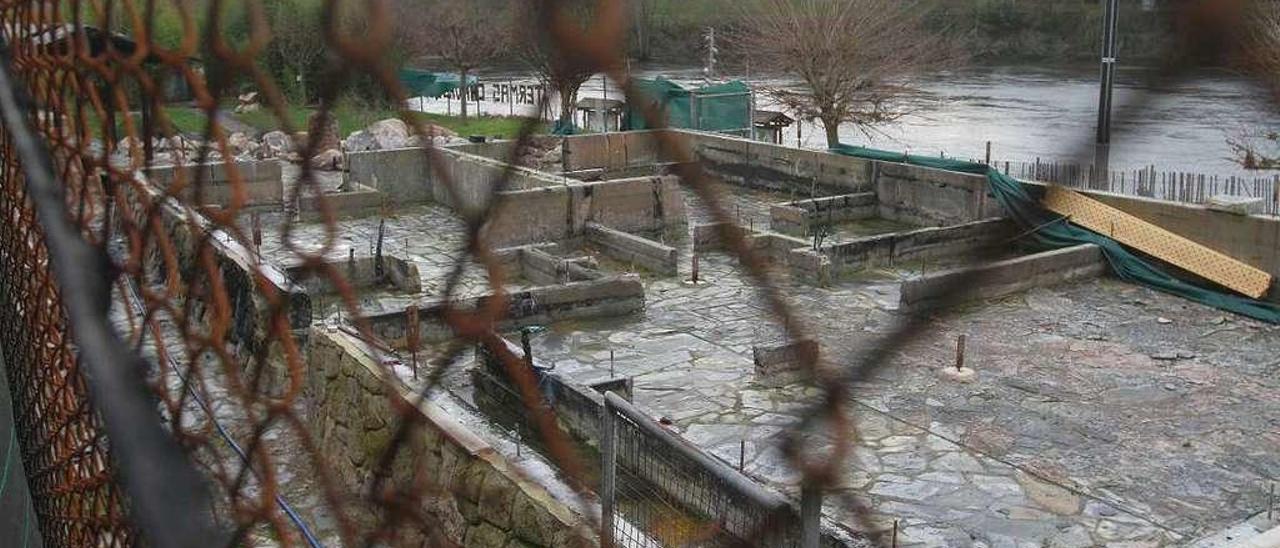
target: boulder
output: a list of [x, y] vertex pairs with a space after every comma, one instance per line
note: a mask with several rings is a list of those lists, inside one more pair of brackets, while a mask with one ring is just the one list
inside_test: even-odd
[[312, 167], [319, 170], [334, 171], [343, 169], [345, 157], [341, 150], [335, 149], [327, 149], [318, 153], [310, 159]]
[[265, 158], [272, 158], [281, 157], [286, 155], [294, 150], [294, 143], [291, 137], [279, 130], [269, 132], [263, 135], [260, 157]]
[[409, 130], [407, 125], [400, 119], [391, 118], [382, 120], [370, 125], [366, 130], [378, 144], [378, 149], [390, 149], [403, 148], [409, 136]]
[[372, 134], [364, 130], [360, 130], [350, 134], [343, 144], [343, 149], [348, 152], [359, 152], [377, 150], [379, 149], [379, 144]]
[[227, 144], [233, 154], [237, 156], [247, 152], [252, 152], [260, 145], [245, 134], [241, 132], [234, 132], [227, 139]]

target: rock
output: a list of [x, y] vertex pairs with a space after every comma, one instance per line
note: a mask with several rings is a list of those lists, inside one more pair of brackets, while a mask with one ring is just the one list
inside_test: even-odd
[[350, 134], [343, 143], [343, 149], [348, 152], [359, 152], [377, 150], [379, 149], [379, 145], [373, 135], [364, 130], [360, 130]]
[[310, 162], [313, 167], [320, 170], [328, 170], [335, 171], [343, 169], [345, 165], [345, 156], [340, 150], [334, 149], [327, 149], [310, 158]]
[[259, 157], [266, 158], [274, 158], [286, 155], [294, 150], [294, 142], [288, 135], [281, 131], [270, 131], [263, 135]]
[[373, 138], [377, 143], [379, 148], [383, 150], [401, 148], [405, 147], [409, 134], [408, 126], [400, 119], [391, 118], [379, 121], [369, 126], [366, 130]]
[[957, 368], [952, 366], [945, 366], [939, 370], [939, 374], [943, 379], [961, 383], [970, 383], [976, 380], [976, 371], [970, 368], [966, 367]]
[[251, 139], [245, 134], [241, 132], [234, 132], [227, 139], [227, 144], [233, 154], [238, 155], [248, 152], [252, 152], [259, 146], [258, 143]]
[[1046, 482], [1036, 477], [1019, 470], [1016, 474], [1016, 479], [1023, 487], [1028, 496], [1046, 510], [1055, 514], [1064, 515], [1075, 515], [1081, 510], [1081, 500], [1079, 496], [1061, 486]]
[[1170, 324], [1174, 321], [1173, 320], [1165, 317], [1158, 317], [1156, 321], [1160, 324]]

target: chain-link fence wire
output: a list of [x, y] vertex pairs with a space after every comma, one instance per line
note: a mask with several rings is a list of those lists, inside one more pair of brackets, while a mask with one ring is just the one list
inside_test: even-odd
[[[143, 539], [159, 546], [270, 542], [291, 545], [308, 542], [305, 525], [281, 502], [281, 472], [287, 466], [311, 479], [343, 545], [402, 544], [441, 528], [420, 499], [437, 488], [428, 470], [406, 484], [392, 481], [390, 471], [423, 420], [404, 402], [395, 399], [396, 427], [389, 449], [379, 456], [369, 485], [354, 493], [336, 483], [299, 410], [305, 369], [302, 344], [290, 326], [291, 301], [260, 279], [246, 280], [259, 314], [260, 345], [242, 344], [230, 309], [241, 305], [214, 255], [220, 238], [249, 243], [241, 222], [248, 204], [245, 181], [236, 170], [221, 113], [237, 81], [251, 81], [280, 127], [291, 135], [295, 129], [280, 83], [262, 65], [258, 56], [272, 38], [259, 1], [245, 1], [250, 40], [237, 46], [224, 39], [226, 1], [174, 2], [185, 33], [177, 48], [159, 47], [153, 36], [158, 0], [10, 1], [0, 5], [0, 21], [8, 62], [0, 88], [4, 119], [0, 200], [1, 321], [23, 453], [45, 541], [54, 546], [132, 545]], [[500, 204], [513, 168], [506, 169], [482, 207], [460, 210], [467, 252], [444, 280], [445, 301], [452, 301], [469, 264], [480, 264], [495, 296], [480, 310], [449, 309], [444, 316], [456, 335], [430, 371], [419, 397], [425, 397], [474, 344], [484, 345], [504, 361], [547, 453], [581, 494], [588, 490], [581, 458], [557, 428], [531, 374], [490, 329], [505, 312], [504, 273], [481, 231]], [[782, 446], [807, 483], [831, 484], [855, 447], [849, 381], [865, 378], [939, 316], [911, 316], [877, 345], [826, 363], [801, 356], [824, 394]], [[330, 67], [319, 93], [318, 127], [325, 127], [340, 96], [359, 79], [371, 81], [397, 105], [406, 99], [387, 54], [393, 24], [385, 1], [355, 2], [363, 23], [351, 29], [336, 15], [344, 3], [328, 0], [320, 16]], [[627, 3], [617, 0], [595, 1], [592, 25], [572, 22], [556, 0], [527, 0], [537, 16], [523, 22], [546, 34], [557, 63], [606, 74], [631, 97], [638, 96], [624, 67]], [[166, 77], [184, 80], [207, 119], [194, 163], [225, 163], [230, 179], [231, 199], [218, 210], [199, 208], [208, 189], [207, 171], [198, 170], [156, 190], [135, 174], [154, 164], [158, 145], [177, 135], [160, 93]], [[679, 133], [657, 133], [663, 157], [719, 223], [721, 236], [791, 338], [800, 340], [809, 331], [725, 207], [703, 167]], [[1197, 55], [1229, 48], [1246, 3], [1198, 1], [1175, 10], [1183, 41], [1154, 86], [1177, 78]], [[370, 340], [352, 284], [326, 258], [339, 236], [332, 205], [321, 197], [316, 202], [326, 231], [319, 246], [295, 239], [296, 222], [290, 217], [279, 228], [290, 257], [337, 287], [347, 316]], [[323, 193], [311, 161], [322, 147], [320, 132], [311, 132], [301, 147], [300, 175], [285, 202]], [[463, 203], [438, 150], [428, 145], [423, 153], [454, 203]], [[846, 502], [864, 510], [856, 527], [881, 544], [889, 540], [871, 524], [862, 501]], [[818, 428], [836, 441], [826, 450], [804, 447], [805, 433]], [[276, 450], [281, 443], [296, 446], [303, 457], [286, 465]], [[129, 46], [110, 32], [126, 20], [136, 43]], [[108, 309], [127, 315], [124, 333], [111, 330]], [[516, 139], [526, 145], [540, 121], [529, 119]], [[664, 127], [661, 111], [643, 111], [648, 127]], [[976, 280], [961, 276], [950, 294], [954, 300]], [[421, 136], [430, 129], [405, 111], [403, 118]], [[1147, 98], [1141, 93], [1120, 111], [1141, 111]], [[215, 70], [206, 75], [189, 62], [198, 55]], [[233, 438], [242, 458], [227, 458], [227, 440]], [[272, 362], [283, 372], [275, 385], [268, 375]], [[579, 498], [580, 514], [592, 517], [585, 498]]]

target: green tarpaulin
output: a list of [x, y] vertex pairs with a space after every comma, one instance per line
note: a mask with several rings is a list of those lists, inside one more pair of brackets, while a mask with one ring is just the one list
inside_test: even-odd
[[749, 135], [751, 124], [751, 88], [742, 82], [736, 81], [693, 89], [687, 89], [667, 79], [658, 78], [651, 80], [636, 79], [635, 83], [639, 92], [640, 104], [633, 101], [628, 104], [624, 115], [623, 128], [633, 130], [650, 128], [643, 117], [644, 105], [658, 107], [666, 113], [668, 127], [724, 132], [739, 132], [743, 135]]
[[919, 156], [840, 144], [830, 150], [834, 153], [867, 159], [902, 163], [945, 170], [986, 175], [992, 195], [1000, 202], [1009, 216], [1028, 232], [1028, 237], [1041, 248], [1054, 249], [1089, 243], [1098, 245], [1102, 250], [1113, 272], [1120, 278], [1211, 306], [1275, 324], [1280, 324], [1280, 305], [1223, 292], [1174, 277], [1156, 265], [1110, 238], [1067, 222], [1057, 215], [1042, 208], [1039, 200], [1026, 185], [984, 164], [943, 158]]
[[[446, 73], [432, 72], [414, 69], [401, 69], [399, 73], [399, 80], [408, 90], [411, 97], [421, 96], [434, 97], [439, 97], [461, 87], [461, 79], [457, 73]], [[471, 85], [475, 85], [478, 81], [473, 77], [468, 78]]]

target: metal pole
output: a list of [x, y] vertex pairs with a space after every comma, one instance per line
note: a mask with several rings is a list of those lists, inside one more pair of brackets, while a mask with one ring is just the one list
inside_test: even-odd
[[612, 402], [606, 396], [601, 418], [600, 450], [601, 458], [601, 484], [600, 488], [601, 510], [601, 548], [612, 548], [614, 544], [614, 526], [613, 519], [616, 496], [616, 473], [617, 469], [616, 456], [616, 419]]
[[801, 548], [819, 548], [821, 539], [820, 522], [823, 497], [820, 486], [806, 482], [802, 488], [801, 497]]
[[1112, 99], [1116, 58], [1116, 42], [1118, 11], [1118, 0], [1106, 0], [1106, 13], [1104, 19], [1103, 38], [1101, 56], [1101, 80], [1097, 132], [1097, 144], [1110, 144]]

